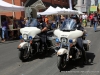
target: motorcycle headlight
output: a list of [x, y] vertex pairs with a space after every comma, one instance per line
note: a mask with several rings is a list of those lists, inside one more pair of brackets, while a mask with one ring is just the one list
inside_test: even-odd
[[67, 38], [61, 38], [61, 42], [65, 44], [69, 41], [68, 40]]
[[26, 40], [28, 39], [28, 35], [27, 34], [23, 34], [23, 39]]

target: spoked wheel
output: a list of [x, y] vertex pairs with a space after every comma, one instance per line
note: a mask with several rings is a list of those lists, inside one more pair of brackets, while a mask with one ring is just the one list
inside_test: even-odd
[[66, 59], [67, 55], [62, 55], [64, 56], [58, 56], [57, 62], [57, 66], [60, 71], [64, 70], [66, 68], [67, 64], [67, 63]]
[[24, 48], [26, 49], [21, 50], [19, 54], [20, 61], [21, 59], [24, 63], [25, 62], [29, 59], [30, 53], [28, 50], [28, 48]]

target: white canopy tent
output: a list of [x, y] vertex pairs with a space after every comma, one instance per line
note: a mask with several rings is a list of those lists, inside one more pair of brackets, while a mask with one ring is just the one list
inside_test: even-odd
[[[23, 6], [19, 6], [8, 3], [4, 1], [0, 0], [0, 12], [12, 12], [21, 11], [25, 11], [25, 8]], [[0, 17], [0, 28], [1, 26], [1, 15]]]
[[40, 15], [38, 14], [43, 15], [47, 15], [56, 14], [57, 12], [54, 7], [50, 6], [48, 9], [43, 12], [37, 12], [37, 15]]
[[0, 0], [0, 12], [11, 12], [20, 11], [24, 11], [24, 7], [23, 6], [19, 6], [8, 3], [4, 1], [2, 1]]
[[72, 14], [71, 11], [67, 10], [69, 9], [63, 8], [59, 11], [58, 10], [58, 14], [64, 14], [69, 15], [67, 14]]
[[79, 15], [80, 14], [85, 14], [83, 12], [79, 11], [77, 11]]
[[55, 9], [57, 11], [61, 11], [59, 10], [63, 9], [57, 6]]
[[77, 14], [79, 13], [75, 11], [70, 9], [62, 8], [58, 7], [54, 8], [55, 7], [50, 6], [48, 9], [43, 12], [39, 12], [36, 14], [40, 15], [38, 14], [43, 15], [57, 15], [55, 14], [62, 15], [66, 15], [73, 14]]

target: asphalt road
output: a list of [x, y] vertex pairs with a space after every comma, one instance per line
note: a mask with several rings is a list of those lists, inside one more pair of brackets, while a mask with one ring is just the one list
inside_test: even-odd
[[59, 71], [57, 67], [57, 58], [56, 54], [52, 51], [50, 53], [47, 57], [41, 57], [43, 56], [35, 57], [34, 58], [29, 60], [28, 62], [23, 62], [25, 63], [21, 62], [21, 61], [18, 57], [18, 53], [19, 51], [17, 49], [18, 43], [19, 45], [19, 40], [13, 41], [8, 41], [4, 43], [0, 43], [0, 75], [100, 75], [100, 29], [99, 27], [97, 32], [94, 32], [92, 27], [89, 27], [87, 28], [86, 29], [88, 33], [87, 39], [91, 40], [90, 51], [87, 52], [87, 54], [89, 61], [92, 60], [93, 60], [93, 63], [92, 64], [84, 65], [84, 67], [81, 67], [80, 62], [81, 61], [78, 61], [75, 63], [69, 65], [70, 67], [64, 71], [60, 72]]

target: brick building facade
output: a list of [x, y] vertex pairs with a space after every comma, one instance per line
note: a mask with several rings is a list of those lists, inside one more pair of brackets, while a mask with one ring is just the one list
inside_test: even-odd
[[[69, 6], [69, 0], [42, 0], [45, 6], [48, 7], [51, 5], [51, 6], [56, 7], [56, 6], [68, 8]], [[25, 5], [26, 7], [31, 5], [38, 0], [4, 0], [5, 1], [9, 3], [13, 4], [12, 1], [14, 1], [15, 6], [16, 5], [20, 5], [19, 6]], [[11, 12], [7, 12], [5, 13], [1, 13], [1, 15], [12, 16], [14, 15], [18, 20], [20, 17], [24, 17], [25, 15], [25, 13], [23, 12], [13, 12], [15, 13]], [[72, 4], [74, 1], [75, 0], [72, 0]], [[73, 3], [72, 5], [74, 5]]]
[[68, 0], [42, 0], [46, 6], [51, 6], [47, 4], [49, 3], [53, 4], [51, 5], [55, 7], [58, 6], [68, 8], [69, 4]]

